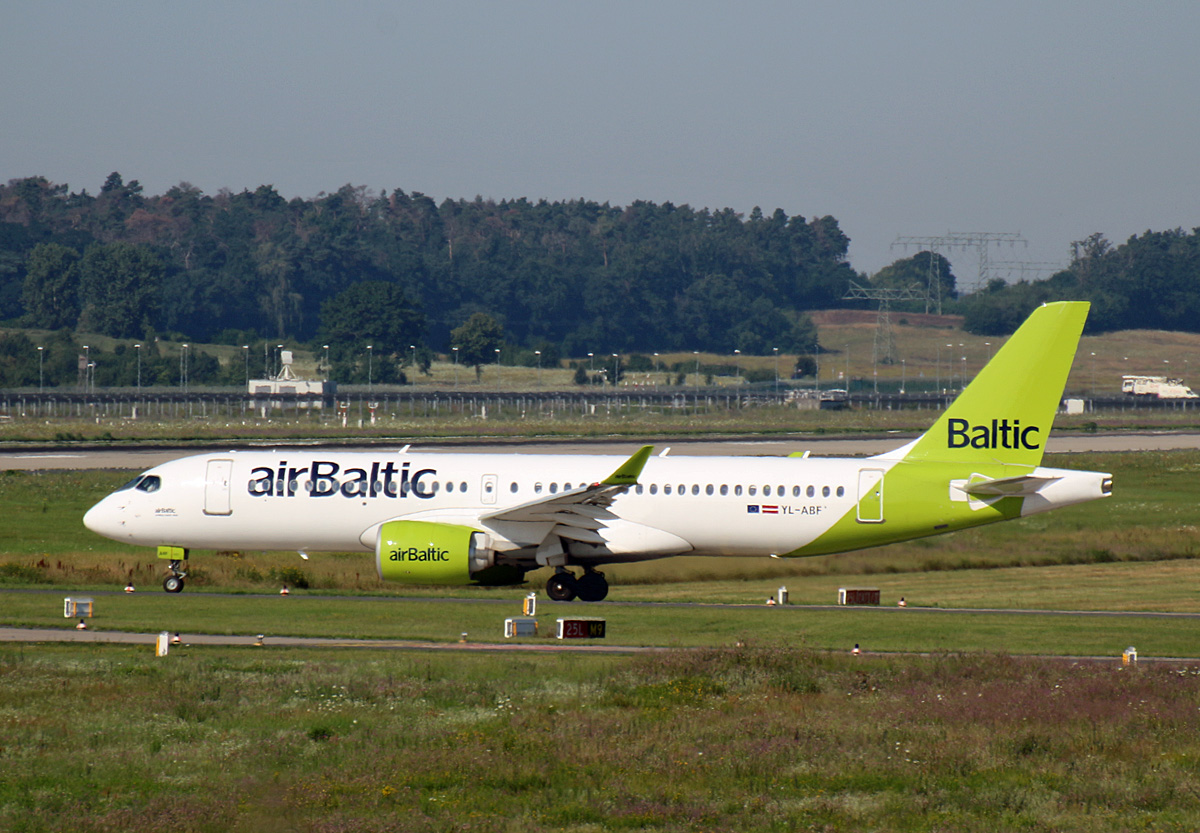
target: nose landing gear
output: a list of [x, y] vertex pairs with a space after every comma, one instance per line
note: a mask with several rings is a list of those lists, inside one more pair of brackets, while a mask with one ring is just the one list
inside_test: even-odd
[[169, 593], [180, 593], [184, 588], [184, 579], [186, 574], [182, 569], [182, 561], [177, 559], [172, 559], [168, 568], [168, 574], [163, 581], [163, 590]]

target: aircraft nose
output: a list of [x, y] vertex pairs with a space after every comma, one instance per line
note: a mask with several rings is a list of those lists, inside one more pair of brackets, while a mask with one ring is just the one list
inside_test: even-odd
[[105, 499], [96, 504], [86, 512], [83, 518], [83, 523], [89, 530], [106, 537], [114, 538], [119, 535], [123, 524], [118, 507], [114, 506], [109, 500]]

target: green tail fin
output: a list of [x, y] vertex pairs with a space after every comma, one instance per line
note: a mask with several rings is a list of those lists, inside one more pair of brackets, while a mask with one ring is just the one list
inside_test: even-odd
[[1086, 302], [1056, 302], [1038, 307], [926, 433], [901, 452], [904, 459], [955, 462], [990, 462], [1034, 466], [1040, 465], [1046, 440], [1060, 402], [1089, 307]]

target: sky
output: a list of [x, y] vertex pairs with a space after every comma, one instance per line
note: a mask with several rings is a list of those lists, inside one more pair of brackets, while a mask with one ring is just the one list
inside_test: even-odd
[[[976, 232], [1019, 234], [1024, 243], [988, 246], [988, 260], [1067, 264], [1071, 242], [1100, 232], [1117, 244], [1142, 231], [1200, 227], [1200, 52], [1200, 2], [791, 2], [694, 0], [333, 2], [7, 0], [0, 16], [0, 181], [36, 175], [95, 194], [112, 170], [156, 195], [183, 181], [211, 194], [273, 185], [283, 196], [311, 198], [349, 183], [380, 191], [419, 191], [436, 199], [586, 199], [623, 206], [637, 200], [814, 217], [832, 214], [850, 239], [850, 264], [867, 275], [919, 249], [895, 245], [896, 239]], [[946, 250], [962, 287], [976, 283], [978, 250]]]

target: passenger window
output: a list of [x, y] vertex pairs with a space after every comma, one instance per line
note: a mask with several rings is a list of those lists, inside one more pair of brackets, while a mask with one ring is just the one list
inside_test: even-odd
[[642, 484], [637, 484], [635, 488], [635, 493], [639, 495], [643, 494], [643, 488]]
[[807, 497], [811, 498], [815, 496], [815, 491], [814, 486], [809, 485], [807, 488], [806, 493]]
[[555, 481], [550, 484], [549, 490], [551, 494], [556, 494], [558, 490], [558, 485]]
[[768, 485], [763, 487], [763, 495], [769, 497], [771, 494], [771, 487]]
[[822, 497], [830, 497], [830, 487], [824, 486], [822, 489]]
[[460, 482], [459, 487], [459, 491], [463, 493], [467, 492], [467, 482]]
[[663, 488], [665, 496], [672, 494], [672, 488], [670, 484], [666, 484]]
[[793, 497], [801, 497], [801, 487], [797, 486], [793, 486], [792, 493]]
[[735, 496], [741, 496], [743, 487], [739, 484], [734, 486], [734, 492]]
[[706, 495], [711, 496], [714, 494], [714, 488], [712, 484], [709, 484], [705, 486]]
[[747, 492], [749, 496], [755, 496], [757, 492], [757, 487], [753, 485], [748, 487]]
[[649, 491], [651, 495], [653, 495], [657, 494], [657, 485], [655, 484], [651, 484], [649, 488]]
[[691, 491], [692, 495], [699, 495], [700, 489], [698, 484], [692, 484]]
[[781, 485], [777, 487], [776, 493], [780, 498], [786, 495], [785, 487]]
[[136, 489], [144, 492], [151, 493], [156, 492], [161, 487], [161, 478], [154, 475], [146, 475], [136, 484]]
[[542, 491], [542, 483], [538, 482], [534, 484], [534, 490], [535, 494], [540, 494]]
[[839, 497], [843, 497], [845, 492], [845, 490], [843, 486], [839, 486], [836, 493], [838, 498]]
[[724, 496], [728, 495], [728, 485], [722, 484], [720, 487], [720, 496]]
[[515, 481], [510, 484], [510, 492], [514, 494], [518, 492], [518, 485]]

